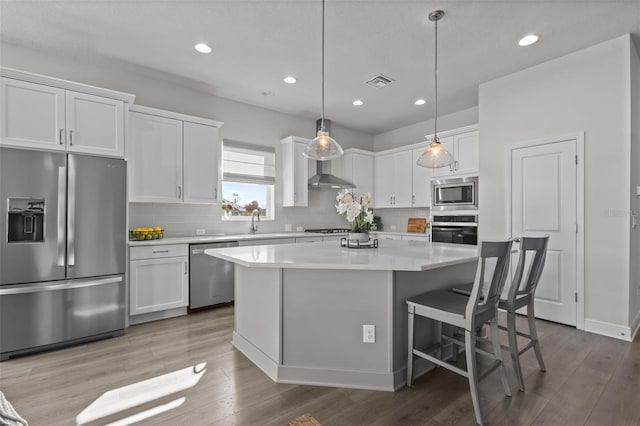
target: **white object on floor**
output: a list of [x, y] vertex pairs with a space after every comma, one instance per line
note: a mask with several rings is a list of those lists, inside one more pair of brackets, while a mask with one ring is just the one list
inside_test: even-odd
[[8, 426], [28, 426], [28, 422], [19, 415], [15, 410], [11, 404], [0, 390], [0, 424]]

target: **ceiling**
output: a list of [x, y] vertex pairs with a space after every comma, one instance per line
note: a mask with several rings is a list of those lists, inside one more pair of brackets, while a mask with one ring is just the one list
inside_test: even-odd
[[[478, 84], [627, 33], [640, 36], [640, 0], [564, 1], [482, 0], [432, 1], [388, 0], [326, 0], [326, 117], [343, 126], [375, 134], [433, 118], [433, 86], [434, 26], [427, 18], [429, 12], [439, 7], [447, 14], [439, 24], [439, 114], [446, 114], [478, 105]], [[321, 0], [123, 0], [10, 1], [0, 0], [0, 39], [4, 42], [82, 59], [99, 56], [150, 70], [219, 96], [279, 111], [316, 119], [321, 112]], [[381, 90], [362, 83], [379, 72], [397, 81]], [[517, 40], [527, 33], [540, 34], [540, 42], [527, 48], [517, 47]], [[192, 46], [201, 40], [210, 44], [214, 51], [206, 56], [196, 52]], [[290, 86], [281, 80], [287, 75], [294, 75], [299, 82]], [[412, 102], [421, 97], [427, 99], [427, 105], [418, 107]], [[353, 99], [363, 99], [364, 106], [352, 107]]]

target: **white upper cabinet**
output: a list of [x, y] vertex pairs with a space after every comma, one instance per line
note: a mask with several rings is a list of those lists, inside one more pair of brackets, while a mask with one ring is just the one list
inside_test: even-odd
[[355, 194], [362, 195], [368, 193], [374, 196], [374, 153], [366, 151], [354, 149], [346, 149], [342, 159], [342, 172], [341, 177], [356, 186], [354, 190]]
[[67, 146], [70, 152], [105, 155], [109, 156], [124, 157], [124, 103], [121, 101], [82, 93], [66, 91], [66, 114]]
[[477, 175], [479, 168], [479, 133], [477, 131], [456, 135], [454, 138], [456, 145], [456, 166], [455, 175]]
[[130, 112], [131, 139], [130, 137], [129, 161], [130, 201], [145, 202], [161, 202], [178, 203], [182, 201], [183, 192], [182, 185], [182, 152], [183, 122], [179, 120], [134, 112]]
[[412, 150], [408, 150], [375, 156], [375, 167], [374, 190], [375, 188], [374, 203], [375, 207], [379, 208], [394, 207], [411, 207], [412, 197], [412, 163], [413, 155]]
[[308, 207], [308, 196], [309, 160], [301, 154], [309, 140], [304, 138], [290, 136], [281, 140], [282, 148], [282, 193], [283, 207]]
[[1, 106], [0, 111], [0, 145], [72, 152], [122, 158], [125, 152], [125, 116], [126, 106], [133, 101], [134, 96], [128, 94], [4, 68], [1, 68], [0, 91]]
[[219, 160], [220, 152], [218, 140], [218, 128], [190, 122], [183, 122], [183, 165], [184, 187], [184, 203], [218, 203]]
[[130, 184], [129, 199], [133, 202], [197, 203], [218, 203], [220, 150], [219, 129], [222, 123], [210, 120], [134, 105], [130, 113], [130, 147], [128, 151]]
[[432, 169], [419, 166], [416, 163], [421, 154], [427, 149], [426, 145], [425, 147], [413, 149], [412, 170], [413, 173], [412, 178], [412, 207], [430, 207], [431, 203], [431, 185]]
[[2, 105], [0, 116], [2, 133], [0, 142], [4, 145], [8, 145], [57, 150], [65, 150], [65, 90], [53, 87], [6, 78], [1, 78], [0, 94]]
[[479, 151], [479, 144], [478, 131], [471, 131], [440, 139], [441, 143], [453, 156], [455, 161], [451, 166], [439, 168], [433, 170], [433, 177], [442, 177], [464, 175], [478, 175]]

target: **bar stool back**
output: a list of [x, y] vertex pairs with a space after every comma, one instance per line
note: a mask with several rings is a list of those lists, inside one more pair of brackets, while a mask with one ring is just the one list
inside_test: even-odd
[[[507, 311], [507, 327], [499, 327], [507, 330], [509, 341], [509, 346], [504, 348], [510, 353], [520, 392], [525, 390], [523, 377], [520, 362], [520, 355], [533, 347], [541, 371], [546, 371], [536, 330], [534, 304], [536, 290], [544, 267], [549, 236], [541, 237], [520, 237], [520, 255], [512, 283], [506, 300], [501, 300], [498, 307]], [[529, 329], [529, 334], [518, 332], [516, 326], [516, 311], [526, 306], [527, 312], [527, 317]], [[518, 351], [517, 336], [525, 337], [530, 342], [522, 349]], [[527, 258], [533, 257], [527, 269]]]

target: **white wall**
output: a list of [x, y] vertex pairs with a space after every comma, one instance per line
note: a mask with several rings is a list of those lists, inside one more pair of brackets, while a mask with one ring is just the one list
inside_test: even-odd
[[618, 325], [629, 325], [629, 214], [611, 214], [611, 211], [629, 212], [630, 171], [630, 102], [629, 53], [630, 36], [626, 35], [480, 85], [479, 92], [480, 151], [480, 172], [482, 179], [479, 197], [481, 216], [480, 239], [505, 238], [505, 144], [538, 139], [571, 133], [585, 132], [585, 317]]
[[[292, 135], [313, 138], [315, 134], [315, 120], [282, 113], [219, 97], [195, 88], [195, 83], [127, 64], [90, 57], [62, 57], [3, 43], [0, 47], [0, 65], [8, 67], [135, 94], [137, 104], [208, 118], [224, 122], [220, 137], [256, 144], [275, 146], [278, 171], [281, 151], [280, 138]], [[248, 225], [241, 223], [221, 222], [219, 206], [207, 206], [159, 204], [148, 205], [136, 203], [130, 205], [130, 226], [164, 226], [168, 235], [194, 234], [196, 228], [205, 228], [209, 232], [245, 232]], [[262, 222], [260, 231], [284, 231], [284, 224], [300, 225], [307, 228], [332, 227], [342, 227], [346, 225], [346, 221], [335, 213], [335, 192], [311, 192], [309, 196], [310, 208], [282, 208], [281, 175], [276, 180], [276, 222]], [[373, 149], [373, 136], [333, 124], [332, 135], [345, 148]], [[311, 174], [315, 169], [315, 162], [309, 166]]]
[[[428, 120], [375, 135], [373, 139], [373, 151], [379, 151], [394, 148], [426, 141], [424, 136], [433, 134], [434, 126], [434, 120]], [[442, 116], [438, 118], [438, 132], [449, 130], [478, 123], [478, 107], [475, 107]]]
[[[631, 171], [630, 197], [631, 201], [630, 206], [630, 211], [635, 214], [638, 221], [640, 221], [640, 196], [636, 196], [636, 187], [640, 186], [640, 60], [638, 56], [638, 52], [632, 40], [630, 47], [630, 70], [631, 92], [631, 109], [630, 113], [631, 121], [631, 155], [630, 159]], [[630, 275], [629, 298], [629, 322], [632, 327], [637, 325], [636, 321], [640, 321], [640, 224], [636, 228], [631, 230], [630, 245]]]

